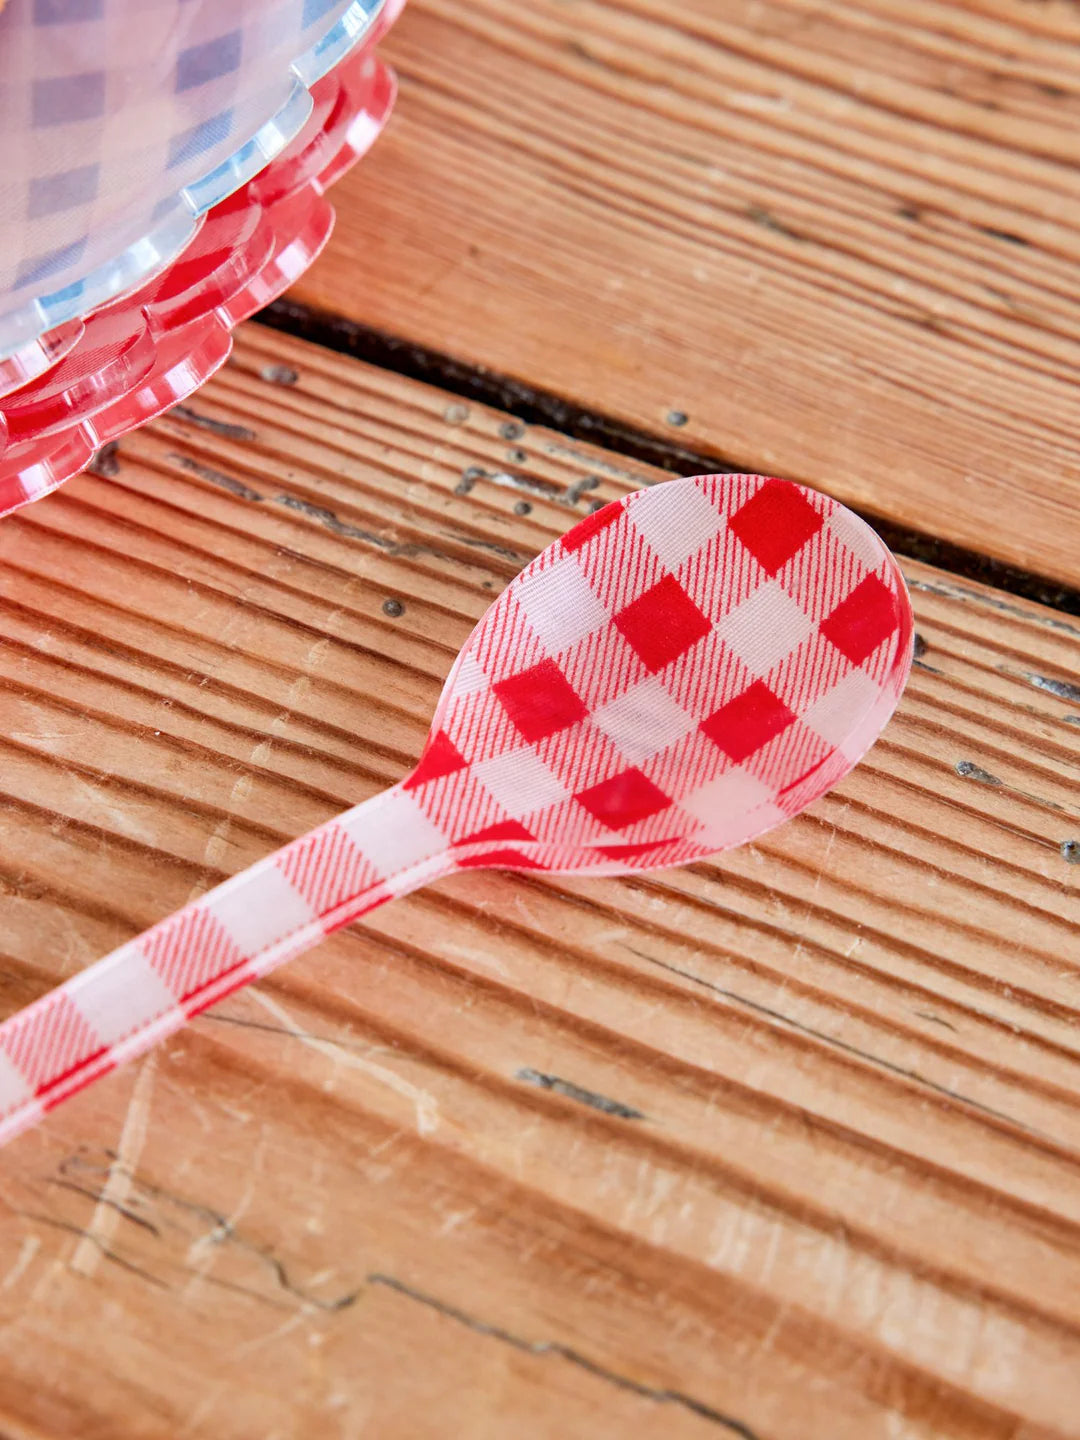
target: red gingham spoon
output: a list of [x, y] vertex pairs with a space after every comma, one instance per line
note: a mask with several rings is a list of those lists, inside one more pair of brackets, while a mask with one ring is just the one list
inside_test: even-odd
[[405, 780], [280, 850], [147, 931], [0, 1025], [0, 1141], [16, 1134], [66, 1097], [178, 1028], [201, 1010], [383, 903], [458, 869], [484, 867], [606, 874], [692, 862], [753, 838], [817, 799], [856, 764], [894, 711], [912, 660], [911, 610], [903, 580], [887, 549], [862, 521], [825, 496], [761, 476], [723, 475], [673, 480], [603, 507], [550, 546], [507, 587], [468, 638], [446, 683], [423, 755]]

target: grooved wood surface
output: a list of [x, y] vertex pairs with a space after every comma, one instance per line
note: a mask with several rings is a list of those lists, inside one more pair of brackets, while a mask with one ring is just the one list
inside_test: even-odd
[[[0, 1435], [65, 1440], [628, 1436], [775, 1440], [1065, 1440], [1080, 1433], [1080, 813], [1080, 621], [909, 562], [920, 654], [898, 715], [863, 766], [801, 818], [716, 864], [618, 882], [463, 874], [396, 904], [214, 1010], [143, 1062], [93, 1087], [0, 1154]], [[191, 404], [123, 442], [105, 477], [87, 476], [0, 524], [0, 997], [7, 1012], [242, 865], [404, 773], [419, 751], [441, 682], [471, 625], [516, 570], [588, 507], [659, 477], [655, 471], [416, 383], [248, 325], [231, 363]]]
[[1080, 8], [1063, 0], [658, 0], [413, 0], [385, 46], [403, 81], [399, 108], [384, 140], [338, 190], [339, 228], [326, 254], [296, 288], [298, 298], [511, 376], [746, 469], [778, 473], [821, 487], [876, 514], [1076, 586], [1080, 575], [1080, 469], [1075, 448], [1080, 227]]

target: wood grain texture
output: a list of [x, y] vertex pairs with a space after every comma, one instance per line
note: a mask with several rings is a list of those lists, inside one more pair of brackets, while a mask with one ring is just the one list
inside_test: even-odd
[[810, 0], [534, 0], [413, 0], [386, 47], [403, 80], [399, 109], [382, 143], [338, 189], [339, 228], [325, 255], [296, 288], [300, 299], [496, 370], [750, 470], [774, 472], [819, 486], [875, 514], [1071, 584], [1080, 580], [1080, 476], [1075, 443], [1078, 342], [1080, 8], [1061, 0], [852, 0], [826, 6]]
[[[212, 1012], [136, 1067], [108, 1078], [0, 1153], [0, 1433], [24, 1440], [363, 1437], [743, 1436], [743, 1440], [1066, 1440], [1080, 1415], [1080, 844], [1080, 623], [910, 563], [921, 653], [898, 716], [862, 767], [800, 819], [716, 864], [616, 882], [464, 874], [390, 907]], [[247, 326], [232, 361], [191, 405], [123, 442], [106, 478], [86, 476], [0, 525], [0, 996], [4, 1013], [290, 836], [403, 774], [418, 753], [441, 682], [471, 625], [516, 570], [587, 508], [658, 477], [657, 472], [270, 332]]]

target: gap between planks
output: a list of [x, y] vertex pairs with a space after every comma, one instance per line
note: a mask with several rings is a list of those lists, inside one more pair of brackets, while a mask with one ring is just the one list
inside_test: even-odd
[[508, 7], [499, 0], [414, 0], [385, 46], [403, 81], [397, 113], [377, 149], [339, 188], [335, 242], [294, 290], [294, 299], [487, 368], [705, 456], [817, 485], [867, 513], [1076, 589], [1080, 533], [1080, 480], [1074, 442], [1074, 392], [1080, 365], [1075, 275], [1080, 252], [1073, 156], [1078, 98], [1075, 6], [1019, 3], [864, 0], [826, 10], [809, 0], [680, 0], [593, 0]]
[[[483, 366], [467, 363], [399, 336], [389, 335], [332, 312], [324, 312], [285, 297], [259, 314], [257, 323], [409, 378], [436, 385], [448, 393], [503, 411], [526, 424], [538, 424], [676, 475], [732, 472], [740, 468], [725, 457], [694, 450], [662, 435], [635, 427]], [[851, 507], [874, 527], [894, 553], [925, 561], [937, 569], [1061, 610], [1065, 615], [1080, 616], [1080, 589], [1012, 565], [990, 555], [892, 521], [887, 516], [855, 505]]]

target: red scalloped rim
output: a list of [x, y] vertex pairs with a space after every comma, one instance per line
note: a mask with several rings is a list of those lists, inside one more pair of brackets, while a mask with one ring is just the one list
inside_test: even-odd
[[314, 111], [299, 136], [262, 173], [212, 210], [185, 251], [159, 275], [110, 305], [46, 335], [0, 365], [0, 516], [42, 496], [85, 467], [101, 446], [124, 435], [190, 395], [228, 359], [232, 328], [283, 293], [312, 264], [331, 234], [335, 212], [322, 193], [362, 156], [386, 123], [396, 94], [393, 74], [370, 50], [402, 7], [393, 2], [387, 19], [365, 47], [313, 86]]

